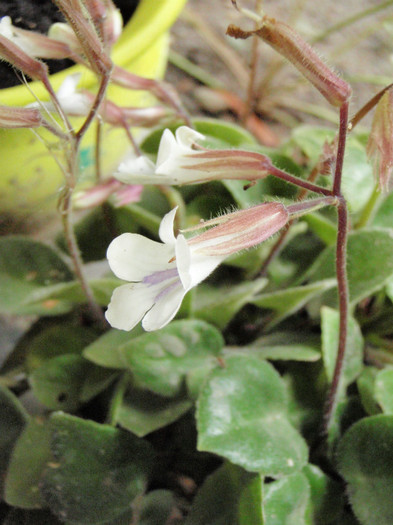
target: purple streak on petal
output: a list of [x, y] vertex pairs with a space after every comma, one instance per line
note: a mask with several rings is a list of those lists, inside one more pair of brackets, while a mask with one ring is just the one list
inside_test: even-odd
[[154, 285], [159, 283], [173, 278], [178, 277], [178, 273], [177, 268], [173, 268], [173, 269], [164, 270], [155, 272], [154, 273], [143, 278], [142, 282], [147, 285], [150, 286]]
[[158, 294], [155, 298], [155, 303], [156, 303], [167, 295], [175, 288], [180, 285], [181, 287], [181, 284], [180, 279], [175, 279], [175, 280], [159, 292]]

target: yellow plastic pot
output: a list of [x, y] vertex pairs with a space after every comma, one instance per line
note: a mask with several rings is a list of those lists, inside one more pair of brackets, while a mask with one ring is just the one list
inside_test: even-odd
[[[29, 130], [0, 130], [0, 212], [11, 212], [18, 215], [44, 210], [52, 210], [56, 204], [58, 191], [63, 181], [63, 176], [53, 157], [49, 154], [45, 145]], [[113, 49], [112, 58], [114, 63], [139, 75], [152, 78], [160, 78], [164, 73], [167, 61], [168, 45], [168, 30], [176, 19], [187, 0], [140, 0], [137, 10], [124, 29], [123, 34]], [[104, 129], [102, 145], [102, 157], [103, 169], [108, 172], [114, 168], [130, 145], [121, 129]], [[144, 92], [127, 90], [111, 84], [108, 91], [108, 97], [119, 105], [142, 106], [151, 103], [151, 97]], [[0, 105], [23, 106], [35, 101], [27, 86], [22, 85], [0, 90]], [[80, 167], [82, 176], [90, 173], [94, 163], [94, 125], [83, 139], [80, 154]], [[52, 85], [56, 91], [69, 73], [82, 72], [81, 83], [84, 87], [94, 89], [97, 85], [95, 76], [83, 67], [78, 65], [51, 76]], [[28, 87], [41, 100], [48, 100], [48, 94], [38, 82], [31, 82]], [[55, 145], [56, 141], [51, 135], [39, 133]], [[81, 123], [74, 119], [76, 127]]]

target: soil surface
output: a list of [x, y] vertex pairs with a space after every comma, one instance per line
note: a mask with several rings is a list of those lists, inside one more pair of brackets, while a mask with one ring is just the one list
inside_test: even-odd
[[[326, 58], [326, 62], [337, 70], [354, 87], [350, 110], [355, 111], [377, 92], [392, 81], [393, 41], [393, 4], [377, 13], [364, 17], [340, 30], [332, 32], [314, 44], [315, 50]], [[240, 70], [229, 54], [227, 60], [232, 61], [232, 73], [220, 54], [214, 48], [221, 44], [232, 52], [241, 65], [247, 68], [250, 60], [251, 40], [235, 40], [225, 35], [227, 26], [232, 23], [244, 29], [252, 29], [254, 23], [234, 9], [230, 0], [188, 0], [186, 10], [173, 29], [173, 49], [209, 73], [229, 90], [236, 93], [245, 101], [247, 90], [242, 81]], [[265, 83], [264, 88], [256, 91], [261, 98], [261, 115], [269, 119], [273, 114], [285, 125], [278, 128], [283, 132], [303, 121], [326, 124], [326, 120], [317, 119], [308, 112], [299, 111], [298, 105], [313, 104], [329, 112], [331, 117], [336, 113], [315, 89], [309, 86], [292, 66], [281, 59], [266, 44], [258, 41], [257, 86]], [[301, 0], [262, 0], [262, 5], [265, 13], [291, 25], [310, 43], [328, 29], [359, 13], [383, 4], [382, 0], [348, 0], [344, 2]], [[178, 86], [191, 113], [200, 113], [204, 111], [198, 92], [198, 82], [171, 66], [168, 71], [168, 79]], [[238, 0], [238, 5], [255, 11], [256, 0]], [[285, 63], [272, 74], [273, 65], [280, 62]], [[265, 80], [271, 74], [271, 80]]]
[[[0, 0], [0, 19], [4, 16], [10, 16], [14, 25], [23, 29], [31, 30], [46, 34], [50, 26], [56, 22], [64, 22], [64, 17], [55, 4], [48, 0]], [[20, 80], [12, 66], [4, 62], [0, 62], [0, 89], [20, 84]], [[139, 0], [120, 0], [115, 3], [121, 11], [125, 23], [130, 19], [136, 8]], [[69, 60], [46, 60], [51, 74], [62, 70], [74, 64]]]

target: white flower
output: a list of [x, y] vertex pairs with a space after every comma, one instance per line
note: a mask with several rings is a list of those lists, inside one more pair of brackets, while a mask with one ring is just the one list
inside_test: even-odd
[[5, 16], [0, 19], [0, 35], [4, 36], [10, 40], [27, 54], [29, 55], [33, 55], [30, 41], [26, 38], [15, 33], [15, 29], [9, 16]]
[[158, 151], [156, 166], [148, 158], [143, 157], [145, 165], [150, 167], [142, 172], [140, 170], [140, 158], [131, 157], [120, 164], [114, 176], [119, 180], [128, 184], [146, 184], [175, 185], [199, 183], [217, 179], [240, 179], [253, 180], [265, 177], [270, 173], [273, 167], [271, 161], [264, 155], [248, 151], [234, 150], [217, 150], [195, 149], [196, 141], [205, 139], [204, 135], [186, 126], [181, 126], [176, 130], [175, 135], [168, 129], [163, 132]]
[[111, 268], [117, 277], [133, 282], [118, 287], [113, 293], [111, 301], [105, 315], [112, 327], [130, 331], [143, 317], [142, 325], [145, 330], [150, 331], [158, 329], [170, 322], [176, 314], [186, 293], [204, 279], [220, 264], [224, 257], [220, 256], [212, 257], [201, 255], [190, 249], [185, 238], [180, 234], [176, 239], [173, 233], [173, 225], [176, 208], [163, 217], [160, 227], [159, 234], [163, 243], [155, 242], [137, 234], [125, 233], [113, 240], [108, 249], [107, 256]]
[[106, 315], [107, 320], [113, 327], [129, 331], [142, 319], [142, 325], [145, 330], [150, 331], [162, 328], [174, 318], [186, 293], [202, 281], [227, 257], [235, 252], [255, 246], [268, 238], [286, 224], [289, 215], [285, 207], [279, 203], [268, 203], [225, 215], [204, 223], [193, 229], [210, 228], [204, 232], [189, 239], [180, 234], [175, 238], [173, 228], [176, 209], [168, 213], [162, 220], [159, 231], [159, 235], [163, 243], [155, 242], [137, 234], [125, 233], [113, 240], [108, 249], [107, 255], [110, 267], [117, 277], [131, 282], [114, 290]]

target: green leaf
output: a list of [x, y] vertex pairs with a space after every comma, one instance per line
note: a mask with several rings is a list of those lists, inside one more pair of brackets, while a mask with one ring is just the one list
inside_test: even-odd
[[195, 373], [197, 369], [209, 370], [217, 364], [217, 358], [220, 354], [223, 346], [223, 339], [221, 333], [215, 328], [202, 321], [194, 320], [186, 320], [182, 321], [176, 321], [158, 331], [145, 334], [121, 346], [119, 350], [124, 366], [129, 368], [139, 385], [163, 396], [174, 396], [178, 394], [184, 382], [191, 373]]
[[[348, 237], [348, 251], [347, 266], [351, 305], [355, 305], [360, 301], [382, 288], [393, 274], [393, 230], [381, 229], [366, 229], [350, 233]], [[314, 282], [334, 277], [335, 273], [335, 247], [327, 247], [303, 277]], [[324, 297], [324, 303], [333, 306], [337, 303], [337, 293], [331, 295], [329, 291]]]
[[2, 525], [61, 525], [65, 523], [60, 521], [46, 509], [40, 510], [32, 510], [16, 509], [12, 509], [7, 515]]
[[241, 352], [248, 355], [253, 355], [261, 359], [275, 360], [298, 361], [311, 362], [318, 361], [321, 357], [320, 350], [313, 346], [305, 344], [288, 344], [266, 345], [264, 343], [264, 337], [260, 340], [256, 340], [252, 344], [243, 347], [237, 346], [229, 346], [224, 348], [224, 356], [229, 355], [234, 352], [238, 353]]
[[366, 366], [363, 370], [357, 380], [357, 386], [362, 404], [365, 411], [370, 415], [375, 415], [380, 413], [381, 411], [376, 400], [374, 395], [375, 391], [375, 382], [379, 371], [376, 367]]
[[60, 519], [69, 523], [84, 525], [100, 523], [114, 519], [129, 510], [134, 499], [144, 491], [152, 464], [152, 454], [149, 444], [122, 430], [60, 413], [55, 413], [50, 417], [52, 461], [45, 472], [41, 484], [41, 492], [46, 502], [54, 514]]
[[154, 490], [146, 495], [143, 500], [139, 518], [138, 525], [167, 525], [170, 521], [171, 515], [175, 507], [175, 503], [173, 495], [169, 490]]
[[[367, 159], [365, 148], [355, 135], [351, 135], [347, 137], [342, 179], [342, 183], [343, 193], [347, 201], [352, 212], [358, 212], [364, 207], [372, 193], [374, 187], [374, 183], [372, 169]], [[334, 132], [325, 128], [320, 128], [305, 125], [307, 126], [298, 126], [292, 135], [293, 142], [300, 147], [305, 154], [309, 157], [313, 166], [317, 162], [322, 150], [325, 141], [331, 142], [334, 137]]]
[[17, 441], [11, 457], [5, 483], [5, 500], [9, 505], [27, 509], [42, 508], [45, 504], [40, 494], [39, 485], [44, 469], [51, 457], [49, 444], [50, 438], [49, 425], [44, 422], [37, 419], [29, 422]]
[[119, 375], [119, 372], [111, 369], [108, 369], [98, 366], [92, 365], [87, 369], [84, 380], [79, 393], [79, 398], [82, 403], [88, 402], [102, 392], [112, 384]]
[[316, 164], [322, 151], [323, 144], [327, 141], [329, 142], [334, 139], [335, 133], [333, 130], [326, 128], [320, 128], [315, 126], [305, 125], [297, 126], [294, 130], [291, 137], [291, 141], [299, 147], [307, 157], [309, 157], [311, 164]]
[[392, 525], [393, 511], [393, 416], [383, 414], [364, 418], [353, 425], [345, 434], [339, 444], [337, 452], [338, 470], [348, 484], [347, 490], [354, 513], [362, 525]]
[[253, 356], [233, 355], [225, 359], [225, 366], [212, 372], [199, 397], [197, 413], [198, 437], [198, 449], [214, 453], [224, 457], [250, 471], [273, 477], [289, 474], [301, 469], [307, 461], [307, 448], [303, 439], [288, 421], [286, 389], [279, 375], [270, 364]]
[[65, 354], [53, 358], [46, 361], [33, 371], [29, 378], [32, 389], [36, 397], [43, 405], [52, 410], [63, 410], [71, 412], [75, 412], [78, 408], [80, 404], [80, 392], [84, 383], [86, 374], [90, 366], [90, 363], [78, 355], [69, 354]]
[[383, 412], [387, 414], [393, 414], [393, 368], [388, 368], [380, 371], [377, 375], [375, 379], [375, 398], [381, 407]]
[[114, 416], [114, 421], [122, 427], [130, 431], [139, 437], [142, 437], [158, 429], [166, 426], [174, 422], [187, 412], [192, 406], [192, 402], [183, 396], [176, 398], [172, 398], [168, 399], [148, 391], [134, 388], [127, 393], [123, 398]]
[[29, 419], [28, 415], [16, 396], [6, 388], [0, 385], [0, 496], [3, 489], [3, 482], [11, 453], [14, 445]]
[[264, 485], [264, 491], [265, 494], [263, 503], [265, 516], [265, 525], [311, 525], [306, 519], [306, 512], [310, 496], [310, 488], [306, 477], [303, 473], [297, 472], [276, 481]]
[[[363, 349], [364, 343], [360, 328], [356, 321], [350, 316], [348, 320], [347, 333], [347, 341], [341, 383], [341, 392], [358, 377], [363, 368]], [[339, 312], [328, 307], [322, 307], [321, 314], [322, 338], [322, 354], [328, 381], [331, 382], [333, 377], [337, 354], [339, 335]]]
[[239, 525], [264, 525], [265, 523], [263, 512], [262, 500], [263, 494], [263, 478], [260, 476], [255, 476], [246, 486], [241, 492], [238, 506], [239, 508], [238, 512], [239, 516]]
[[303, 472], [307, 478], [311, 490], [309, 506], [309, 511], [311, 515], [311, 525], [338, 525], [338, 519], [343, 511], [344, 501], [342, 487], [339, 483], [330, 478], [318, 467], [309, 463], [304, 467]]
[[111, 329], [88, 346], [87, 346], [83, 352], [83, 356], [94, 363], [103, 367], [118, 369], [126, 368], [120, 352], [122, 345], [126, 344], [131, 340], [139, 336], [144, 333], [143, 328], [139, 325], [129, 332], [113, 329]]
[[307, 223], [311, 231], [317, 235], [323, 243], [324, 242], [328, 246], [335, 244], [337, 235], [337, 226], [326, 217], [319, 212], [315, 212], [309, 214], [302, 217], [302, 220]]
[[270, 328], [277, 324], [287, 317], [298, 311], [306, 305], [308, 301], [320, 295], [324, 292], [336, 286], [337, 282], [336, 279], [327, 279], [322, 281], [318, 281], [308, 285], [300, 286], [263, 294], [261, 294], [250, 301], [253, 304], [261, 308], [271, 309], [275, 311], [275, 315], [269, 323]]
[[66, 354], [81, 354], [83, 348], [96, 338], [97, 334], [94, 330], [87, 327], [76, 324], [75, 319], [62, 319], [51, 320], [46, 323], [41, 322], [33, 327], [17, 344], [16, 350], [24, 354], [24, 365], [28, 372], [32, 372], [50, 359]]
[[[195, 498], [189, 514], [184, 525], [249, 525], [246, 520], [246, 512], [253, 512], [257, 520], [251, 525], [264, 525], [257, 508], [245, 510], [243, 501], [240, 499], [256, 489], [252, 482], [260, 477], [246, 472], [242, 469], [228, 463], [225, 463], [211, 475], [207, 477]], [[259, 503], [254, 500], [249, 503]]]
[[223, 330], [231, 320], [244, 305], [250, 302], [255, 294], [259, 292], [267, 283], [267, 279], [262, 278], [257, 280], [232, 286], [217, 287], [207, 285], [199, 286], [194, 307], [194, 315], [198, 318], [202, 319], [213, 324]]
[[389, 193], [391, 194], [387, 195], [379, 207], [372, 221], [373, 227], [391, 228], [393, 224], [393, 193]]
[[0, 298], [0, 312], [19, 314], [39, 313], [43, 314], [63, 311], [61, 306], [43, 302], [38, 309], [30, 309], [28, 305], [30, 296], [36, 291], [50, 285], [71, 280], [72, 274], [67, 266], [59, 256], [50, 248], [42, 243], [21, 237], [0, 237], [0, 287], [2, 291]]

